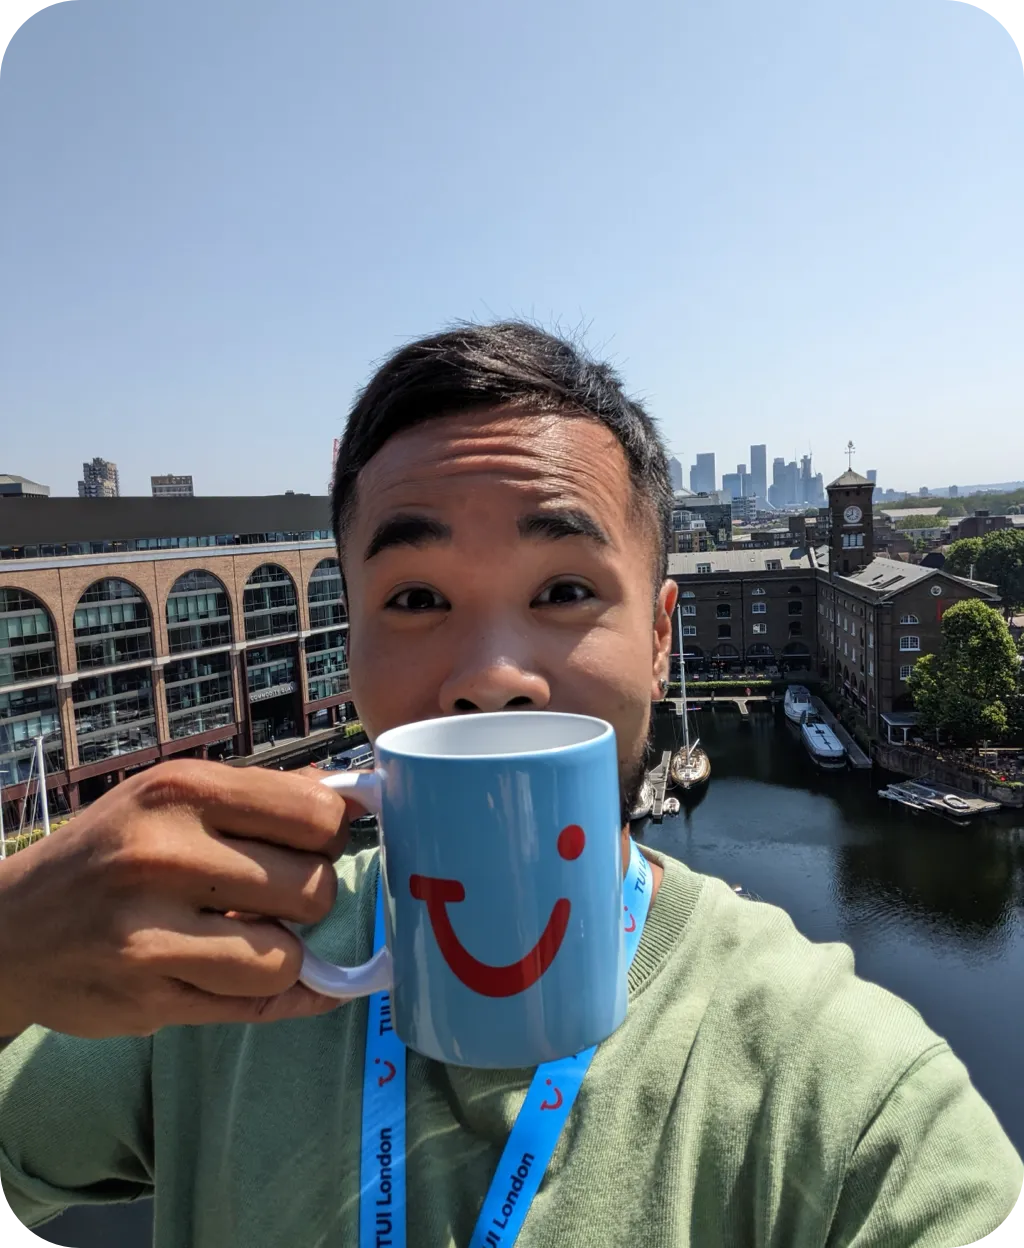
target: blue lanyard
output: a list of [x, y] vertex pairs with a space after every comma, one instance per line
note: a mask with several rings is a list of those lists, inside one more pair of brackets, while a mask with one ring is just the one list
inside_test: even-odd
[[[360, 1187], [360, 1248], [406, 1248], [405, 1106], [406, 1102], [406, 1050], [392, 1028], [389, 993], [370, 996], [364, 1065]], [[511, 1248], [519, 1234], [596, 1050], [596, 1045], [573, 1056], [539, 1065], [509, 1136], [474, 1229], [469, 1248]], [[632, 965], [649, 910], [653, 886], [651, 866], [631, 840], [629, 863], [623, 886], [627, 964]], [[382, 893], [378, 884], [374, 949], [382, 948], [385, 940]]]

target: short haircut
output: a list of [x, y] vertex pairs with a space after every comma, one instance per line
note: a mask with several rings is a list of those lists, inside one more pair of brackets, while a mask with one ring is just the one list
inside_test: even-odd
[[654, 555], [655, 594], [667, 575], [673, 495], [666, 451], [654, 421], [638, 401], [627, 397], [620, 378], [610, 365], [595, 360], [576, 345], [523, 321], [504, 321], [489, 325], [465, 325], [410, 343], [392, 354], [378, 369], [352, 406], [339, 449], [332, 489], [332, 520], [341, 553], [354, 510], [358, 473], [393, 436], [426, 421], [475, 410], [510, 407], [537, 414], [558, 413], [597, 420], [613, 433], [625, 453], [636, 511], [651, 530]]

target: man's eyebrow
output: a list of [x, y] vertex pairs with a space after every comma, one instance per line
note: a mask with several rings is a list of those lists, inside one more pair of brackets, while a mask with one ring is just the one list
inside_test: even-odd
[[610, 546], [611, 542], [606, 532], [594, 518], [582, 509], [568, 507], [547, 509], [521, 516], [517, 524], [520, 535], [525, 538], [537, 538], [545, 540], [557, 540], [573, 537], [586, 537], [604, 546]]
[[449, 526], [435, 519], [423, 515], [407, 513], [398, 513], [385, 520], [376, 528], [364, 554], [364, 563], [388, 548], [402, 546], [416, 547], [433, 542], [449, 542], [453, 535]]

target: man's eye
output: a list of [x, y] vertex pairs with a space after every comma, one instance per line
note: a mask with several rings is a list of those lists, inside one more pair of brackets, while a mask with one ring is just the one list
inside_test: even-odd
[[441, 609], [448, 607], [446, 600], [436, 591], [423, 587], [414, 587], [397, 592], [387, 603], [387, 607], [405, 611], [416, 612]]
[[544, 605], [569, 605], [585, 601], [594, 597], [593, 591], [586, 585], [572, 581], [558, 581], [547, 587], [541, 592], [535, 600], [535, 604]]

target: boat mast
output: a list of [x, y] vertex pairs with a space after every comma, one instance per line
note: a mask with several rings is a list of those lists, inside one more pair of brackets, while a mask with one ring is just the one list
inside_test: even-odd
[[684, 758], [688, 763], [690, 754], [686, 692], [686, 680], [681, 608], [681, 604], [677, 601], [676, 613], [679, 638], [679, 655], [682, 707], [681, 715], [684, 739]]
[[38, 799], [41, 804], [41, 810], [45, 837], [50, 835], [50, 825], [46, 784], [44, 742], [44, 736], [39, 736], [36, 740], [38, 787]]

